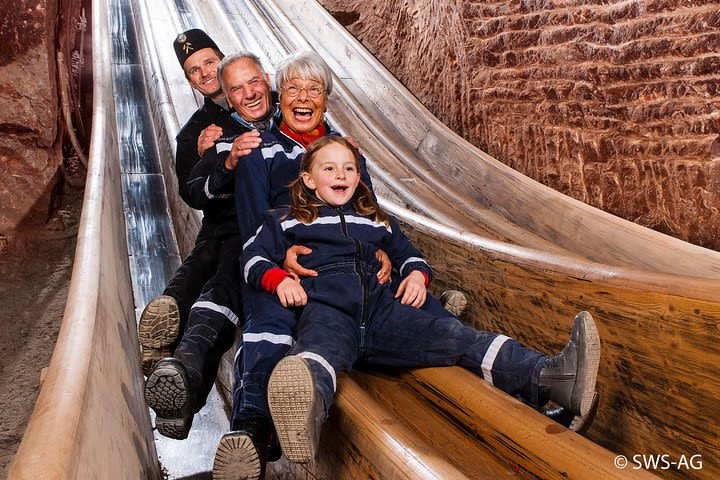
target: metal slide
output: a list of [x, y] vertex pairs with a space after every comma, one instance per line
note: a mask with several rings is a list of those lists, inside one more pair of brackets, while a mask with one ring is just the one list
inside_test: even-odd
[[[151, 420], [143, 400], [135, 324], [139, 310], [162, 286], [193, 242], [199, 218], [179, 200], [173, 170], [174, 135], [199, 104], [177, 65], [171, 43], [178, 31], [197, 26], [209, 31], [226, 53], [243, 47], [259, 54], [270, 73], [287, 51], [315, 46], [336, 72], [337, 88], [329, 103], [329, 117], [338, 128], [361, 141], [384, 207], [396, 215], [437, 272], [437, 288], [458, 287], [467, 292], [472, 304], [470, 321], [479, 327], [502, 331], [544, 351], [555, 351], [564, 341], [572, 316], [579, 309], [589, 309], [598, 321], [604, 349], [599, 382], [604, 401], [590, 437], [619, 453], [702, 454], [704, 469], [682, 473], [702, 479], [719, 475], [718, 432], [720, 380], [717, 375], [720, 314], [720, 254], [664, 236], [599, 211], [533, 182], [467, 144], [441, 124], [314, 1], [94, 0], [93, 7], [94, 113], [88, 180], [72, 282], [62, 329], [44, 385], [9, 478], [160, 478], [159, 457], [170, 478], [207, 478], [218, 437], [228, 425], [217, 393], [199, 415], [189, 441], [152, 440]], [[418, 369], [393, 376], [382, 373], [354, 373], [341, 379], [336, 410], [327, 427], [319, 460], [302, 469], [282, 461], [270, 468], [270, 478], [486, 478], [504, 476], [598, 478], [622, 477], [609, 451], [552, 424], [460, 369]], [[228, 359], [221, 374], [221, 393], [228, 389]]]

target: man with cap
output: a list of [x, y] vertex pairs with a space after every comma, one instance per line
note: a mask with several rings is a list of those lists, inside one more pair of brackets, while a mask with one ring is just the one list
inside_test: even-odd
[[[193, 249], [170, 280], [162, 295], [151, 300], [142, 313], [139, 325], [139, 337], [143, 352], [143, 369], [148, 375], [145, 394], [149, 405], [155, 410], [157, 432], [169, 437], [180, 439], [187, 437], [194, 414], [202, 408], [215, 379], [221, 356], [233, 345], [238, 319], [242, 318], [237, 260], [242, 249], [239, 237], [233, 196], [235, 169], [239, 156], [260, 145], [258, 132], [272, 116], [274, 109], [268, 77], [261, 78], [262, 86], [254, 94], [256, 107], [248, 118], [232, 112], [232, 106], [227, 103], [218, 80], [218, 66], [224, 57], [213, 40], [203, 30], [191, 29], [179, 35], [174, 42], [175, 52], [190, 85], [205, 97], [204, 103], [177, 134], [176, 170], [181, 198], [191, 207], [203, 211], [202, 224]], [[203, 161], [203, 153], [222, 136], [223, 131], [236, 133], [222, 140], [233, 145], [230, 160], [222, 163]], [[246, 111], [239, 105], [238, 112]]]

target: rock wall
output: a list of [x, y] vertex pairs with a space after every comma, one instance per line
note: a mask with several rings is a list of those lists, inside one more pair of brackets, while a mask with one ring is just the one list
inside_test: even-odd
[[0, 233], [4, 233], [16, 226], [26, 217], [33, 214], [36, 203], [47, 195], [61, 159], [56, 145], [58, 108], [54, 52], [57, 0], [21, 0], [17, 2], [3, 2], [0, 6], [0, 46], [0, 129], [0, 197], [3, 207], [0, 211]]
[[720, 249], [720, 2], [703, 0], [534, 0], [490, 1], [431, 0], [319, 0], [359, 40], [439, 118], [466, 139], [513, 168], [557, 190], [629, 220], [709, 248]]
[[59, 101], [56, 58], [56, 49], [68, 52], [74, 48], [81, 8], [81, 0], [19, 0], [0, 3], [0, 206], [0, 237], [12, 237], [21, 228], [30, 224], [43, 224], [47, 218], [52, 192], [58, 182], [61, 160], [62, 131], [59, 121]]

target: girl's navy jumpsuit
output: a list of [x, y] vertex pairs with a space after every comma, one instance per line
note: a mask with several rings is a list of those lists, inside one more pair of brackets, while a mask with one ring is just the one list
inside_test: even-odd
[[356, 362], [388, 366], [421, 367], [458, 365], [466, 368], [511, 395], [518, 395], [531, 402], [537, 402], [539, 373], [549, 357], [530, 349], [504, 335], [479, 331], [465, 325], [454, 316], [435, 316], [422, 310], [399, 303], [388, 286], [378, 284], [375, 275], [379, 267], [374, 255], [377, 248], [385, 251], [404, 279], [410, 271], [419, 270], [431, 279], [431, 269], [392, 218], [389, 226], [358, 214], [350, 206], [338, 207], [321, 206], [319, 217], [310, 224], [301, 223], [292, 217], [283, 218], [284, 212], [271, 212], [255, 236], [246, 243], [241, 260], [242, 272], [246, 283], [259, 289], [274, 290], [275, 285], [269, 285], [268, 278], [278, 278], [279, 267], [289, 246], [295, 244], [307, 245], [314, 252], [301, 258], [304, 267], [316, 270], [319, 276], [304, 279], [301, 283], [308, 296], [308, 303], [301, 311], [296, 325], [247, 321], [244, 334], [256, 337], [286, 335], [289, 339], [294, 335], [297, 342], [280, 345], [270, 342], [257, 342], [255, 355], [262, 356], [268, 376], [274, 364], [286, 354], [301, 356], [308, 361], [327, 412], [333, 400], [338, 372], [349, 371]]
[[[242, 298], [245, 322], [254, 326], [240, 338], [234, 365], [235, 382], [231, 420], [233, 426], [240, 420], [255, 417], [270, 417], [266, 394], [269, 376], [276, 363], [294, 343], [292, 335], [297, 322], [296, 311], [282, 307], [276, 295], [252, 287], [242, 282]], [[240, 232], [244, 243], [255, 234], [268, 210], [275, 208], [285, 208], [290, 204], [288, 184], [299, 177], [301, 161], [306, 148], [280, 131], [281, 116], [279, 111], [271, 127], [261, 134], [262, 145], [238, 164], [235, 180], [235, 202]], [[436, 316], [450, 315], [438, 301], [428, 294], [422, 309]], [[365, 159], [360, 156], [361, 178], [372, 191], [372, 184], [365, 165]], [[263, 353], [269, 349], [280, 351], [279, 357], [264, 357]], [[329, 135], [340, 135], [329, 124], [325, 123], [325, 131]], [[396, 278], [392, 284], [394, 289], [400, 282]]]

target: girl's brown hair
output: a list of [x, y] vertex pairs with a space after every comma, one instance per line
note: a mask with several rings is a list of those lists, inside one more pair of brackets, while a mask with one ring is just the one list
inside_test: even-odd
[[[318, 216], [318, 207], [323, 204], [304, 184], [303, 180], [300, 176], [289, 185], [290, 190], [291, 204], [288, 214], [282, 218], [292, 215], [301, 222], [308, 224], [315, 220]], [[375, 221], [382, 222], [389, 226], [389, 217], [375, 202], [369, 189], [361, 179], [350, 202], [359, 215], [367, 216], [374, 215]], [[309, 173], [316, 155], [319, 150], [328, 145], [335, 143], [343, 146], [351, 152], [358, 172], [361, 168], [358, 153], [355, 147], [344, 138], [336, 136], [324, 136], [310, 143], [303, 158], [300, 171]]]

